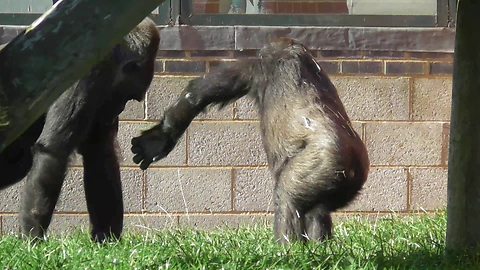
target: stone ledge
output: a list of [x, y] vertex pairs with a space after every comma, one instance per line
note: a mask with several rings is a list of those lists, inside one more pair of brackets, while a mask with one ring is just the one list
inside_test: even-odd
[[361, 27], [280, 27], [258, 26], [237, 26], [235, 30], [236, 49], [240, 50], [245, 49], [256, 49], [261, 47], [271, 38], [286, 36], [302, 41], [309, 49], [316, 50], [351, 50], [396, 51], [423, 52], [453, 52], [454, 44], [455, 31], [451, 29], [437, 28], [427, 28]]
[[[455, 31], [451, 29], [440, 28], [374, 27], [314, 27], [256, 26], [159, 26], [161, 37], [160, 50], [178, 51], [187, 50], [199, 51], [206, 50], [253, 50], [261, 48], [270, 38], [281, 37], [291, 37], [301, 41], [312, 50], [382, 51], [429, 52], [452, 53], [454, 48]], [[25, 27], [21, 26], [0, 26], [0, 44], [8, 42]]]

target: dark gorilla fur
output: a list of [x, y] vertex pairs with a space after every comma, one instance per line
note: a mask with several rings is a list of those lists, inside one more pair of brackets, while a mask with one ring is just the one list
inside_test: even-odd
[[0, 154], [0, 170], [2, 174], [0, 182], [0, 189], [19, 181], [28, 174], [21, 201], [20, 218], [22, 234], [36, 238], [42, 238], [48, 227], [63, 184], [70, 155], [75, 149], [83, 156], [84, 178], [84, 186], [88, 210], [92, 227], [91, 235], [94, 240], [101, 242], [107, 239], [120, 237], [123, 225], [123, 202], [119, 166], [116, 154], [115, 143], [118, 127], [118, 116], [123, 110], [128, 100], [142, 100], [153, 78], [154, 64], [159, 43], [159, 34], [155, 24], [147, 17], [127, 35], [121, 43], [116, 45], [113, 50], [84, 77], [63, 93], [51, 106], [46, 114], [42, 116]]
[[322, 240], [331, 236], [332, 230], [331, 212], [345, 206], [355, 198], [366, 180], [369, 169], [369, 161], [366, 149], [359, 135], [354, 131], [336, 90], [326, 74], [303, 45], [297, 41], [283, 38], [271, 43], [260, 51], [260, 61], [244, 61], [234, 67], [217, 70], [191, 81], [174, 104], [167, 109], [160, 124], [149, 130], [143, 132], [141, 136], [132, 140], [132, 151], [135, 155], [134, 161], [141, 164], [141, 169], [146, 169], [151, 163], [168, 155], [193, 119], [210, 104], [224, 105], [247, 94], [254, 97], [259, 108], [262, 138], [270, 169], [275, 180], [274, 196], [275, 206], [274, 230], [276, 239], [280, 241], [299, 240], [303, 241], [311, 239]]

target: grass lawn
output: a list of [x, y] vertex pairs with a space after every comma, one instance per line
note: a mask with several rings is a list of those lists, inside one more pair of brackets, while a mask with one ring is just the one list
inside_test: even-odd
[[47, 240], [31, 245], [12, 236], [4, 236], [0, 238], [0, 269], [7, 269], [480, 269], [480, 255], [468, 256], [462, 254], [444, 255], [446, 219], [444, 212], [432, 215], [422, 214], [403, 217], [394, 214], [387, 217], [381, 217], [374, 221], [369, 221], [364, 218], [353, 218], [335, 225], [335, 239], [322, 243], [312, 243], [305, 245], [297, 243], [284, 245], [276, 244], [272, 238], [272, 228], [263, 226], [245, 227], [237, 229], [219, 229], [207, 232], [188, 229], [153, 231], [125, 234], [121, 241], [102, 245], [90, 242], [87, 231], [80, 231], [72, 234], [51, 237]]

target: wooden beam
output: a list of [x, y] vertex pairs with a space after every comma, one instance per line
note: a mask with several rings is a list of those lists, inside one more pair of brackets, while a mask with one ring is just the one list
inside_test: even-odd
[[62, 93], [77, 80], [86, 75], [91, 68], [99, 61], [132, 29], [156, 7], [166, 0], [117, 0], [113, 1], [85, 0], [70, 0], [58, 2], [35, 22], [0, 51], [0, 152], [41, 115], [46, 112], [48, 108], [58, 97]]

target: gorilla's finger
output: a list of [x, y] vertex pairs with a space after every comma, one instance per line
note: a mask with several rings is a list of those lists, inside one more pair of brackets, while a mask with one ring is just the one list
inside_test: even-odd
[[143, 156], [142, 156], [138, 154], [134, 156], [133, 159], [134, 163], [137, 164], [138, 164], [144, 159]]
[[153, 161], [146, 160], [146, 159], [140, 164], [140, 168], [143, 170], [146, 170], [152, 162]]
[[134, 146], [131, 147], [131, 152], [135, 154], [139, 154], [142, 150], [142, 148], [134, 145]]
[[131, 144], [135, 146], [138, 144], [139, 138], [140, 137], [135, 137], [131, 139]]

